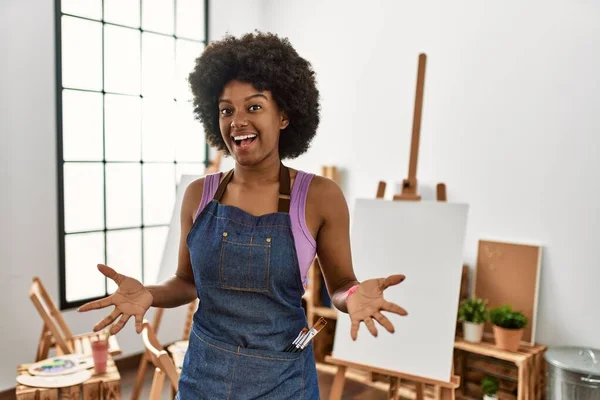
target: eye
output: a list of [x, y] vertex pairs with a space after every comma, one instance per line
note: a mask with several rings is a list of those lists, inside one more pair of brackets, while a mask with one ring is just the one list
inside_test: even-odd
[[256, 104], [249, 107], [250, 112], [251, 111], [257, 111], [261, 109], [262, 107], [260, 105]]
[[220, 110], [221, 115], [226, 116], [230, 115], [232, 112], [233, 111], [229, 108], [224, 108]]

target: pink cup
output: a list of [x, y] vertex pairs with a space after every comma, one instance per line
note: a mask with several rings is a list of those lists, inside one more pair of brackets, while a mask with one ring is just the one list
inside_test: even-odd
[[96, 374], [101, 374], [105, 373], [107, 365], [108, 351], [109, 346], [107, 340], [99, 340], [91, 343], [92, 348], [92, 352], [95, 368]]

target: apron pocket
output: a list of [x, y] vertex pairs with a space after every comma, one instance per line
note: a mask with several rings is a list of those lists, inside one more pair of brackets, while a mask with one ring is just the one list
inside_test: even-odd
[[255, 235], [234, 233], [225, 231], [222, 235], [221, 248], [219, 264], [219, 276], [221, 288], [245, 291], [262, 292], [269, 292], [269, 276], [271, 245], [272, 237], [265, 235]]
[[305, 370], [306, 353], [298, 353], [294, 354], [282, 352], [261, 350], [240, 349], [236, 365], [232, 388], [232, 398], [237, 394], [237, 398], [254, 399], [262, 398], [271, 399], [303, 399], [306, 386]]

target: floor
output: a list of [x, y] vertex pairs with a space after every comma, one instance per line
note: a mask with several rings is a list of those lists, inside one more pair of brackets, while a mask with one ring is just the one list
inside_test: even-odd
[[[387, 395], [384, 391], [372, 388], [368, 386], [352, 380], [347, 379], [344, 388], [343, 400], [382, 400], [387, 399]], [[133, 369], [131, 370], [121, 371], [122, 380], [121, 391], [123, 400], [127, 400], [131, 399], [132, 388], [135, 381], [137, 370]], [[329, 393], [333, 379], [333, 375], [326, 372], [319, 372], [319, 383], [321, 399], [328, 399]], [[152, 380], [153, 370], [149, 367], [146, 372], [146, 377], [144, 387], [139, 400], [148, 398]], [[165, 382], [162, 399], [171, 399], [170, 395], [171, 391], [170, 387]]]

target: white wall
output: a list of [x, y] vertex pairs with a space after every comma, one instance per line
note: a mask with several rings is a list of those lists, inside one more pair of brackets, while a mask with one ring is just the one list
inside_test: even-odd
[[[344, 169], [345, 188], [350, 205], [356, 197], [373, 197], [379, 178], [395, 184], [406, 176], [418, 51], [429, 54], [418, 176], [425, 196], [432, 199], [431, 186], [440, 181], [447, 183], [449, 200], [470, 202], [471, 207], [465, 261], [474, 264], [477, 240], [481, 237], [541, 242], [545, 247], [537, 339], [543, 343], [584, 345], [600, 348], [600, 291], [596, 290], [600, 279], [594, 248], [600, 233], [600, 217], [594, 213], [596, 198], [600, 193], [600, 162], [593, 154], [600, 146], [600, 93], [600, 26], [593, 23], [600, 18], [600, 6], [592, 2], [543, 1], [445, 3], [380, 1], [367, 2], [267, 0], [250, 3], [240, 0], [234, 3], [211, 1], [211, 38], [218, 38], [227, 31], [236, 34], [264, 27], [288, 36], [300, 52], [312, 61], [318, 73], [323, 107], [321, 128], [310, 153], [288, 164], [318, 173], [322, 164], [335, 164]], [[0, 269], [0, 391], [13, 386], [16, 364], [33, 360], [41, 323], [26, 295], [32, 275], [41, 276], [53, 296], [58, 297], [54, 51], [54, 16], [52, 2], [41, 0], [5, 0], [0, 3], [0, 83], [0, 254], [3, 265]], [[181, 333], [182, 309], [167, 313], [159, 335], [164, 342], [177, 339]], [[76, 332], [88, 330], [105, 313], [87, 314], [66, 313], [68, 322]], [[119, 337], [126, 355], [141, 351], [141, 343], [130, 325]]]
[[[600, 74], [600, 4], [589, 1], [418, 1], [312, 1], [270, 0], [266, 5], [265, 28], [289, 37], [299, 52], [314, 63], [322, 96], [322, 122], [311, 152], [289, 165], [319, 173], [322, 164], [335, 164], [345, 170], [344, 187], [351, 205], [356, 197], [373, 197], [380, 178], [396, 184], [406, 177], [411, 129], [418, 52], [427, 52], [428, 60], [418, 176], [426, 199], [432, 199], [435, 183], [446, 182], [450, 201], [467, 202], [471, 205], [464, 261], [475, 264], [478, 238], [492, 238], [544, 244], [537, 340], [543, 343], [581, 345], [600, 348], [600, 269], [597, 252], [600, 224], [597, 203], [600, 192]], [[388, 197], [397, 190], [388, 188]]]
[[[16, 365], [33, 360], [42, 324], [27, 295], [31, 279], [35, 274], [41, 278], [54, 298], [58, 301], [58, 251], [56, 155], [54, 24], [54, 2], [46, 0], [1, 0], [0, 5], [0, 51], [2, 55], [0, 65], [0, 204], [0, 333], [0, 392], [14, 386]], [[237, 0], [238, 5], [228, 2], [228, 7], [211, 4], [211, 35], [218, 35], [230, 28], [253, 29], [258, 25], [259, 13], [243, 1]], [[160, 340], [167, 342], [179, 339], [183, 331], [183, 315], [187, 311], [183, 308], [167, 311], [159, 332]], [[94, 324], [105, 315], [106, 311], [79, 314], [75, 311], [67, 311], [64, 316], [75, 334], [90, 331]], [[132, 323], [117, 336], [126, 356], [142, 351], [141, 338], [136, 334]], [[256, 5], [260, 11], [261, 2]]]

